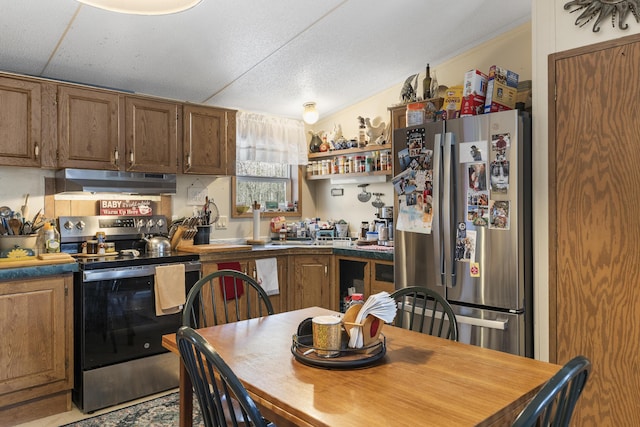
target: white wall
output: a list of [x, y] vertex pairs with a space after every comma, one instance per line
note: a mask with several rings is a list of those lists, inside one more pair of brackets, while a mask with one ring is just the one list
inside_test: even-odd
[[536, 334], [536, 359], [549, 360], [549, 309], [548, 282], [549, 278], [548, 201], [548, 64], [548, 56], [553, 53], [634, 34], [640, 32], [640, 26], [630, 14], [626, 21], [629, 27], [626, 31], [611, 27], [611, 18], [605, 19], [598, 34], [592, 31], [592, 25], [588, 24], [581, 28], [575, 25], [576, 13], [570, 13], [562, 8], [565, 3], [552, 0], [537, 0], [532, 2], [533, 86], [533, 138], [534, 143], [533, 162], [535, 172], [533, 185], [534, 193], [534, 270]]
[[10, 167], [0, 167], [0, 206], [7, 206], [16, 212], [20, 212], [20, 208], [24, 203], [26, 195], [29, 194], [28, 205], [31, 218], [40, 210], [44, 208], [44, 196], [45, 192], [44, 183], [44, 177], [54, 177], [54, 171], [47, 171], [34, 168]]

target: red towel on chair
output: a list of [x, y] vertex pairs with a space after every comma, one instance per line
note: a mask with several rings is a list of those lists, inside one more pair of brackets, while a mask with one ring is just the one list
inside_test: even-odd
[[[244, 292], [244, 288], [242, 280], [229, 277], [223, 277], [223, 283], [224, 289], [223, 296], [226, 295], [225, 300], [231, 300], [242, 296]], [[219, 270], [227, 269], [232, 270], [241, 271], [241, 266], [239, 262], [227, 262], [225, 263], [218, 263], [217, 265]], [[234, 281], [236, 282], [234, 285]]]

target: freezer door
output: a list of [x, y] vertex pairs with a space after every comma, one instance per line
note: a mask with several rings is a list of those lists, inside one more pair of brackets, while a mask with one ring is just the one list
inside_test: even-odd
[[[463, 235], [451, 236], [460, 252], [467, 245], [471, 250], [456, 256], [453, 278], [454, 286], [447, 289], [447, 300], [455, 302], [513, 310], [525, 309], [525, 285], [531, 282], [530, 202], [530, 180], [527, 176], [528, 169], [523, 165], [531, 158], [526, 156], [525, 143], [520, 127], [518, 112], [514, 110], [447, 121], [447, 133], [454, 137], [453, 167], [455, 176], [453, 180], [456, 186], [454, 230], [464, 229]], [[491, 178], [491, 171], [497, 161], [508, 169], [508, 183], [506, 187]], [[499, 149], [497, 142], [501, 134], [510, 141], [505, 149]], [[481, 157], [471, 157], [469, 152], [471, 147], [481, 148]], [[505, 223], [498, 222], [505, 219], [504, 210], [507, 214]]]
[[[444, 273], [444, 262], [442, 256], [442, 236], [439, 216], [435, 214], [433, 220], [431, 234], [426, 234], [402, 231], [395, 229], [394, 234], [394, 280], [396, 289], [408, 286], [427, 286], [444, 296], [445, 292], [443, 287]], [[436, 122], [419, 126], [397, 129], [394, 133], [393, 145], [395, 153], [394, 170], [394, 176], [402, 172], [399, 165], [398, 158], [407, 147], [406, 135], [408, 130], [425, 127], [425, 149], [433, 151], [433, 192], [434, 196], [433, 210], [436, 214], [441, 208], [439, 197], [435, 197], [442, 188], [442, 170], [442, 139], [444, 132], [444, 122]], [[398, 195], [398, 205], [406, 203], [405, 196]]]
[[533, 357], [532, 347], [525, 329], [525, 315], [521, 313], [516, 314], [469, 307], [452, 305], [458, 325], [458, 341], [464, 343], [528, 357]]

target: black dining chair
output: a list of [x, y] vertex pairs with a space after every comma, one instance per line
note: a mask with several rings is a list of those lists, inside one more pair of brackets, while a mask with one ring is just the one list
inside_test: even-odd
[[264, 419], [255, 403], [235, 374], [212, 346], [195, 330], [187, 326], [181, 326], [177, 333], [177, 343], [181, 357], [191, 380], [201, 411], [203, 420], [206, 427], [220, 427], [244, 425], [250, 425], [258, 427], [275, 427], [275, 424]]
[[398, 289], [390, 295], [397, 303], [398, 309], [393, 325], [399, 327], [427, 334], [457, 341], [458, 335], [458, 329], [456, 317], [451, 306], [442, 296], [428, 288], [417, 286], [411, 286]]
[[519, 415], [511, 427], [531, 427], [536, 426], [565, 427], [569, 426], [576, 404], [584, 388], [591, 370], [591, 363], [585, 356], [577, 356], [565, 364], [539, 391]]
[[183, 311], [182, 325], [198, 328], [212, 326], [274, 314], [273, 306], [265, 290], [251, 277], [239, 271], [224, 269], [212, 273], [198, 280], [188, 293]]

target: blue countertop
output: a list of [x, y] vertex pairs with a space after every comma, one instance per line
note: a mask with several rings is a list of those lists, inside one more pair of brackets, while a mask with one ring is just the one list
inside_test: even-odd
[[376, 249], [365, 246], [354, 246], [350, 247], [333, 247], [333, 254], [337, 255], [359, 257], [377, 260], [394, 261], [394, 252], [392, 248], [388, 249]]
[[46, 276], [56, 275], [75, 272], [79, 270], [77, 263], [66, 263], [64, 264], [57, 264], [8, 268], [0, 269], [0, 280], [5, 281], [19, 279], [32, 278]]
[[285, 242], [269, 243], [265, 245], [257, 246], [252, 247], [254, 251], [261, 251], [282, 249], [305, 248], [318, 250], [319, 249], [330, 249], [333, 255], [337, 255], [358, 257], [378, 260], [393, 261], [394, 257], [394, 252], [393, 247], [367, 246], [347, 246], [343, 247], [339, 246], [300, 244], [293, 241], [289, 242]]

